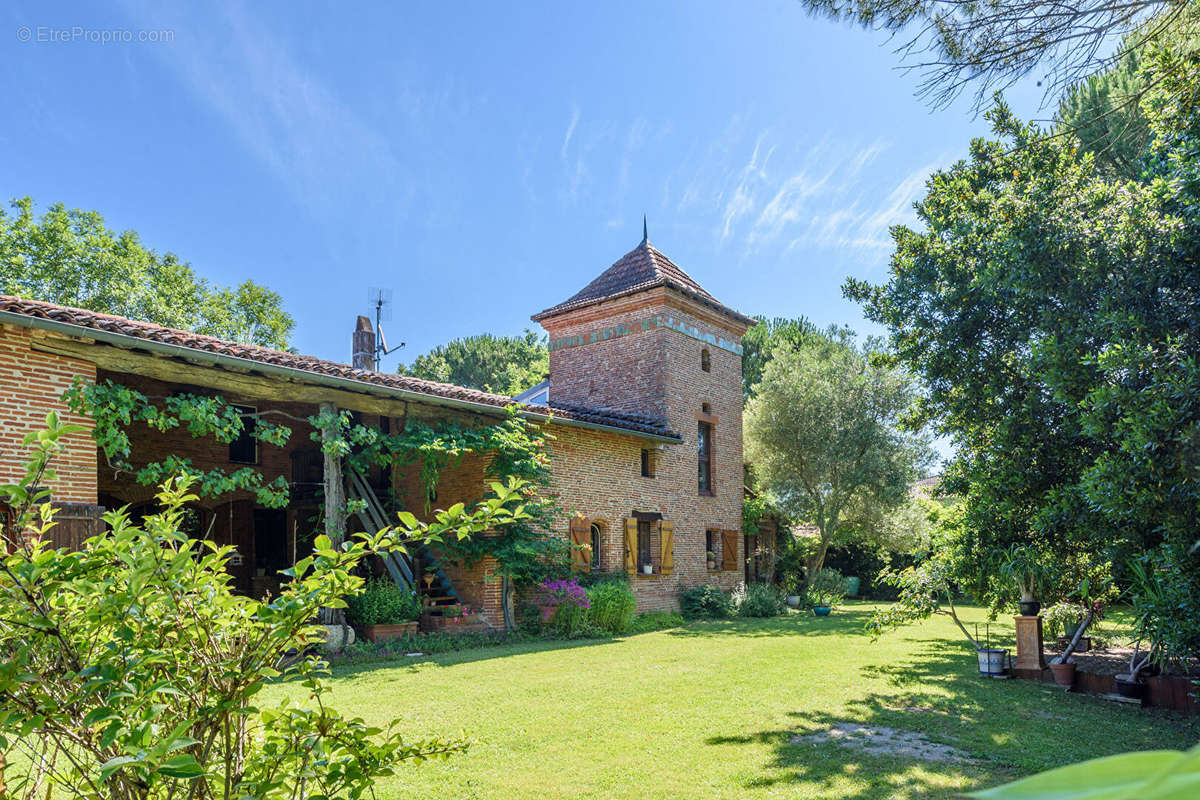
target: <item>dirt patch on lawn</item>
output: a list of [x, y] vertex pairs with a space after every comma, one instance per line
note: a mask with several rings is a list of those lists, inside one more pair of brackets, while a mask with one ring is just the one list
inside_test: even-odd
[[793, 736], [792, 744], [800, 744], [820, 742], [830, 742], [871, 755], [886, 756], [896, 756], [931, 762], [948, 762], [968, 760], [969, 756], [962, 751], [950, 746], [933, 742], [921, 734], [882, 726], [870, 726], [858, 723], [842, 722], [823, 730]]

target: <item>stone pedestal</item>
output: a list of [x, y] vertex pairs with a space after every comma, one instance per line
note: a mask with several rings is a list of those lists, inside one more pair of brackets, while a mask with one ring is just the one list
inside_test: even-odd
[[1017, 654], [1014, 668], [1028, 670], [1045, 670], [1047, 665], [1044, 658], [1043, 647], [1043, 635], [1042, 618], [1038, 616], [1015, 616], [1016, 638], [1016, 650]]

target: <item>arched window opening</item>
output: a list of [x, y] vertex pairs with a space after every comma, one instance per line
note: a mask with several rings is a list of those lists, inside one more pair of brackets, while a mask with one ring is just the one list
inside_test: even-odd
[[710, 351], [706, 348], [701, 351], [701, 369], [706, 372], [711, 372], [711, 358]]
[[599, 570], [603, 532], [603, 527], [601, 523], [597, 522], [592, 522], [590, 526], [591, 566], [592, 570]]

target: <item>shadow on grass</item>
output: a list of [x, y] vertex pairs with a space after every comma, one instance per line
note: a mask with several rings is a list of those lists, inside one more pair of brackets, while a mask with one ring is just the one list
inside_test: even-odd
[[[746, 734], [710, 737], [705, 744], [715, 747], [755, 744], [771, 746], [772, 757], [761, 774], [744, 782], [747, 789], [803, 785], [806, 795], [836, 797], [840, 800], [883, 800], [887, 798], [958, 798], [962, 792], [1016, 778], [1016, 773], [1006, 764], [996, 762], [988, 752], [985, 740], [960, 736], [964, 725], [978, 725], [987, 708], [978, 694], [990, 688], [971, 672], [976, 660], [956, 639], [927, 640], [921, 640], [918, 652], [901, 663], [862, 666], [860, 674], [882, 679], [898, 689], [897, 693], [871, 693], [848, 703], [841, 712], [790, 711], [788, 726]], [[827, 731], [848, 723], [876, 730], [889, 729], [900, 732], [904, 740], [921, 738], [931, 744], [951, 747], [962, 755], [944, 760], [924, 760], [902, 746], [892, 751], [866, 752], [830, 737]]]
[[[886, 798], [952, 798], [970, 790], [996, 785], [1045, 769], [1135, 749], [1186, 748], [1195, 741], [1200, 721], [1119, 707], [1093, 697], [1071, 694], [1033, 681], [992, 679], [979, 675], [976, 655], [957, 638], [911, 639], [913, 648], [903, 659], [858, 667], [857, 675], [820, 677], [852, 681], [865, 677], [888, 687], [849, 701], [839, 712], [793, 710], [786, 725], [777, 729], [709, 738], [705, 743], [715, 748], [749, 744], [770, 745], [773, 756], [761, 775], [746, 781], [747, 788], [803, 784], [807, 794], [850, 800], [882, 800]], [[887, 728], [962, 752], [958, 760], [927, 761], [905, 752], [867, 753], [829, 737], [830, 728], [848, 723], [875, 729]]]
[[736, 618], [724, 620], [694, 621], [683, 627], [666, 630], [667, 635], [686, 637], [708, 637], [727, 634], [749, 637], [830, 636], [866, 635], [865, 626], [874, 611], [863, 608], [847, 608], [835, 611], [833, 615], [826, 617], [816, 617], [810, 614], [792, 613], [786, 617], [766, 618]]
[[449, 666], [525, 654], [606, 645], [620, 641], [616, 638], [602, 639], [585, 639], [575, 640], [547, 639], [515, 643], [495, 645], [409, 657], [403, 656], [360, 663], [338, 664], [333, 665], [333, 672], [336, 677], [348, 677], [378, 669], [414, 669], [421, 665], [435, 664], [439, 666]]

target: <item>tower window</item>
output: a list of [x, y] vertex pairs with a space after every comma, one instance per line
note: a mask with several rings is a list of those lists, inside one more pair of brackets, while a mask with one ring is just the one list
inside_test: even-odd
[[651, 538], [651, 522], [639, 519], [637, 540], [638, 548], [638, 567], [640, 572], [647, 566], [653, 567], [653, 562]]
[[706, 348], [701, 350], [701, 369], [706, 372], [711, 372], [711, 360], [710, 351]]
[[601, 525], [594, 521], [590, 526], [591, 562], [591, 568], [598, 571], [600, 567], [600, 556], [602, 533]]
[[650, 449], [641, 449], [641, 477], [654, 477], [654, 451]]
[[698, 490], [701, 495], [713, 495], [712, 456], [712, 436], [713, 426], [710, 422], [700, 421], [698, 425]]

